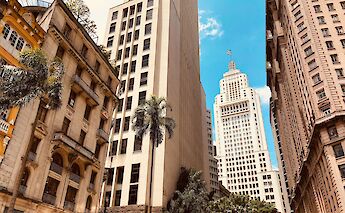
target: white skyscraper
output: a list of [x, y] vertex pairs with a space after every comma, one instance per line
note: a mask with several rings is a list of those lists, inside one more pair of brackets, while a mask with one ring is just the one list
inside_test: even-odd
[[229, 71], [224, 74], [220, 82], [220, 94], [215, 97], [214, 109], [218, 165], [219, 179], [224, 186], [230, 191], [244, 195], [249, 195], [254, 198], [274, 203], [279, 211], [283, 211], [282, 195], [281, 195], [278, 172], [272, 169], [271, 163], [266, 141], [259, 97], [255, 90], [249, 87], [246, 74], [240, 72], [235, 66], [235, 62], [230, 62], [229, 67]]

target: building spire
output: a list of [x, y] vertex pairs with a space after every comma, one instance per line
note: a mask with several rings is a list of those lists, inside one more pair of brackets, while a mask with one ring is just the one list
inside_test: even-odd
[[[228, 65], [229, 72], [230, 71], [236, 70], [236, 65], [234, 61], [234, 60], [230, 60], [229, 64]], [[230, 57], [230, 59], [232, 59], [231, 55], [232, 57], [232, 51], [231, 50], [227, 50], [226, 54]]]

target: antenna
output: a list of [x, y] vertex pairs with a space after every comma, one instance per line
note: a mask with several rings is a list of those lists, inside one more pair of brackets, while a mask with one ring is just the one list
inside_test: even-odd
[[228, 65], [229, 70], [236, 70], [236, 65], [234, 61], [232, 59], [232, 55], [233, 55], [231, 50], [229, 48], [226, 52], [227, 56], [228, 55], [230, 59], [230, 61]]

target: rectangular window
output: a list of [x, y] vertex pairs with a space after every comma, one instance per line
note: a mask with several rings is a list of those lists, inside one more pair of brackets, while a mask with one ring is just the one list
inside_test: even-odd
[[142, 3], [138, 3], [137, 6], [137, 11], [139, 14], [142, 10]]
[[81, 51], [81, 53], [82, 57], [86, 58], [86, 57], [88, 50], [87, 46], [85, 45], [83, 45]]
[[127, 63], [123, 64], [123, 66], [122, 75], [126, 75], [128, 72], [128, 63]]
[[318, 21], [320, 25], [322, 24], [326, 24], [324, 16], [319, 16], [321, 17], [317, 17]]
[[119, 133], [121, 124], [121, 119], [116, 119], [115, 123], [114, 132], [115, 133]]
[[111, 168], [107, 170], [107, 185], [112, 185], [112, 183], [114, 175], [114, 168]]
[[134, 86], [134, 78], [131, 78], [129, 81], [129, 86], [128, 90], [131, 91], [133, 90]]
[[334, 11], [335, 10], [334, 5], [333, 3], [329, 3], [328, 2], [327, 7], [329, 11]]
[[131, 110], [132, 106], [132, 97], [128, 97], [127, 100], [126, 106], [126, 110]]
[[121, 26], [121, 30], [124, 31], [126, 28], [126, 21], [123, 21]]
[[144, 55], [142, 58], [142, 67], [148, 67], [149, 65], [149, 55]]
[[99, 73], [100, 63], [98, 60], [96, 60], [94, 68], [95, 72]]
[[116, 26], [116, 22], [112, 23], [111, 23], [109, 30], [109, 33], [111, 33], [115, 32]]
[[144, 40], [143, 50], [146, 50], [150, 49], [150, 38]]
[[333, 42], [331, 41], [326, 41], [326, 45], [328, 49], [329, 50], [330, 50], [334, 49]]
[[133, 50], [132, 55], [135, 56], [137, 55], [138, 49], [138, 45], [134, 45], [133, 48]]
[[318, 13], [322, 12], [321, 9], [320, 5], [315, 5], [314, 8], [315, 12]]
[[317, 66], [317, 64], [314, 58], [313, 61], [312, 59], [309, 63], [308, 61], [308, 65], [310, 70], [314, 70]]
[[107, 120], [103, 118], [100, 119], [99, 129], [100, 129], [104, 130], [105, 128], [105, 127]]
[[124, 8], [123, 11], [123, 18], [127, 17], [128, 15], [128, 8]]
[[321, 79], [319, 74], [317, 74], [312, 77], [314, 84], [317, 84], [321, 82]]
[[112, 37], [108, 37], [107, 43], [107, 47], [109, 47], [113, 46], [114, 36], [110, 36]]
[[302, 43], [304, 44], [310, 40], [311, 39], [309, 39], [307, 34], [304, 34], [301, 38]]
[[119, 99], [119, 102], [117, 108], [119, 113], [120, 111], [121, 113], [123, 106], [123, 99]]
[[335, 69], [336, 73], [337, 73], [337, 77], [339, 78], [343, 78], [344, 76], [343, 69], [341, 68], [337, 68], [339, 69]]
[[141, 73], [140, 86], [145, 85], [147, 85], [147, 82], [148, 72], [144, 72], [146, 73]]
[[121, 190], [116, 190], [115, 197], [115, 206], [120, 206], [121, 198]]
[[136, 69], [136, 61], [132, 61], [131, 64], [131, 72], [134, 73]]
[[337, 64], [340, 63], [338, 57], [338, 55], [337, 54], [334, 54], [330, 55], [331, 59], [333, 63], [333, 64]]
[[140, 167], [140, 163], [138, 164], [132, 164], [131, 176], [130, 183], [137, 183], [139, 180]]
[[85, 140], [86, 134], [86, 132], [82, 130], [81, 129], [80, 136], [78, 142], [80, 145], [83, 145]]
[[117, 175], [116, 182], [118, 184], [122, 184], [123, 182], [124, 171], [124, 167], [122, 165], [121, 167], [117, 167], [117, 173], [116, 171]]
[[341, 39], [340, 41], [342, 45], [342, 48], [345, 48], [345, 39]]
[[112, 20], [113, 20], [117, 19], [118, 15], [118, 11], [116, 11], [112, 13]]
[[143, 150], [142, 149], [142, 139], [136, 136], [135, 135], [134, 144], [134, 152], [139, 151]]
[[316, 92], [317, 95], [319, 100], [321, 100], [326, 97], [326, 94], [324, 89], [322, 89]]
[[126, 84], [126, 80], [122, 80], [121, 83], [120, 89], [123, 93], [125, 90]]
[[333, 14], [335, 15], [331, 15], [333, 22], [334, 23], [340, 22], [339, 17], [337, 14]]
[[299, 31], [300, 32], [304, 30], [305, 29], [304, 22], [300, 23], [297, 27]]
[[134, 34], [134, 40], [138, 40], [139, 38], [139, 32], [141, 31], [137, 30], [136, 30]]
[[310, 45], [309, 47], [308, 47], [304, 50], [305, 52], [306, 57], [307, 57], [313, 54], [314, 53]]
[[[137, 204], [138, 187], [138, 184], [134, 185], [130, 185], [129, 196], [128, 205], [133, 205]], [[344, 172], [345, 174], [345, 171]]]
[[126, 154], [127, 144], [127, 139], [122, 139], [121, 144], [120, 150], [120, 154]]
[[147, 7], [149, 7], [153, 6], [154, 0], [148, 0], [147, 3]]
[[122, 56], [122, 49], [121, 49], [119, 50], [118, 51], [117, 56], [117, 60], [121, 60]]
[[126, 43], [131, 42], [132, 37], [132, 33], [130, 31], [127, 35], [127, 36], [126, 42], [128, 42]]
[[345, 178], [345, 164], [340, 165], [338, 166], [340, 171], [340, 173], [342, 178]]
[[124, 42], [124, 35], [121, 35], [120, 38], [119, 44], [122, 45]]
[[146, 100], [146, 91], [141, 91], [143, 92], [139, 92], [139, 96], [138, 105], [144, 104]]
[[153, 13], [153, 9], [149, 9], [151, 10], [147, 10], [146, 17], [147, 22], [148, 20], [152, 20]]
[[137, 16], [139, 17], [136, 17], [136, 26], [139, 26], [141, 23], [141, 16]]
[[63, 121], [63, 122], [62, 130], [61, 130], [66, 136], [68, 132], [68, 131], [71, 121], [67, 118], [65, 117]]
[[99, 157], [101, 146], [98, 142], [96, 142], [95, 155], [95, 156], [98, 160]]
[[326, 37], [330, 36], [329, 29], [328, 28], [324, 28], [322, 29], [321, 29], [323, 36]]
[[128, 58], [129, 57], [130, 51], [130, 47], [127, 47], [125, 50], [125, 56], [123, 57]]
[[134, 5], [130, 7], [130, 15], [134, 15], [135, 11], [135, 5]]
[[110, 155], [113, 156], [115, 156], [117, 153], [118, 144], [118, 140], [116, 140], [112, 142], [112, 146], [111, 149], [112, 147]]
[[124, 126], [124, 131], [128, 131], [130, 126], [130, 117], [125, 117]]
[[89, 120], [92, 108], [91, 106], [87, 104], [85, 110], [84, 114], [84, 118], [85, 120]]
[[296, 21], [302, 17], [303, 16], [300, 10], [298, 11], [294, 14]]
[[129, 21], [129, 28], [132, 28], [134, 24], [134, 19], [132, 17]]
[[327, 128], [327, 131], [330, 139], [333, 139], [338, 137], [338, 134], [336, 126], [331, 126]]
[[105, 96], [103, 102], [103, 109], [107, 110], [108, 108], [108, 106], [110, 98], [107, 96]]
[[64, 36], [65, 36], [68, 40], [72, 31], [72, 29], [66, 22], [66, 24], [63, 31]]
[[56, 53], [55, 57], [60, 58], [58, 59], [63, 59], [63, 54], [64, 56], [65, 51], [63, 47], [59, 46]]
[[344, 33], [343, 27], [342, 26], [338, 26], [337, 25], [336, 30], [338, 34], [339, 35], [343, 35]]
[[341, 1], [343, 2], [340, 2], [340, 4], [343, 10], [344, 8], [345, 10], [345, 1]]
[[46, 103], [42, 102], [40, 102], [40, 103], [37, 115], [39, 121], [43, 122], [44, 123], [48, 112], [48, 108], [46, 107]]
[[145, 27], [145, 35], [151, 34], [152, 24], [150, 23], [148, 24], [146, 24]]

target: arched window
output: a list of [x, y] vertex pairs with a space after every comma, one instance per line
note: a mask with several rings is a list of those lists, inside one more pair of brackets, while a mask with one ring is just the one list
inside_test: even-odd
[[71, 170], [70, 179], [75, 182], [78, 183], [80, 182], [80, 168], [78, 164], [74, 163], [71, 168]]
[[14, 31], [13, 30], [10, 36], [9, 40], [12, 46], [15, 46], [16, 40], [17, 42], [18, 34]]
[[20, 185], [23, 186], [27, 187], [25, 186], [27, 186], [27, 182], [30, 174], [30, 172], [28, 168], [25, 168], [21, 181]]
[[24, 40], [21, 36], [18, 40], [17, 45], [16, 43], [16, 48], [19, 52], [20, 51], [23, 49], [24, 44]]
[[85, 210], [86, 213], [89, 212], [90, 212], [92, 203], [92, 197], [89, 195], [87, 199]]
[[63, 159], [61, 155], [58, 153], [54, 153], [52, 157], [53, 159], [51, 164], [50, 169], [51, 170], [59, 174], [62, 174], [63, 163]]
[[7, 24], [5, 24], [5, 25], [2, 32], [3, 34], [3, 36], [6, 40], [10, 32], [10, 26]]

